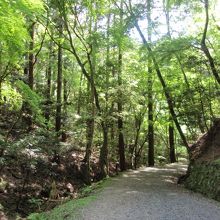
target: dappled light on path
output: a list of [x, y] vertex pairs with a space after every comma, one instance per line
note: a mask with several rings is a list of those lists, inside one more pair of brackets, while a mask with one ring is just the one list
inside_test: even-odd
[[92, 220], [98, 220], [96, 219], [105, 220], [151, 220], [197, 220], [206, 219], [219, 220], [220, 212], [220, 207], [219, 203], [208, 199], [198, 194], [196, 194], [183, 188], [183, 186], [177, 185], [177, 181], [178, 177], [186, 172], [188, 165], [176, 164], [167, 165], [163, 167], [153, 167], [141, 168], [135, 171], [130, 170], [117, 177], [112, 179], [110, 183], [98, 196], [97, 200], [88, 206], [80, 210], [80, 217], [77, 219]]

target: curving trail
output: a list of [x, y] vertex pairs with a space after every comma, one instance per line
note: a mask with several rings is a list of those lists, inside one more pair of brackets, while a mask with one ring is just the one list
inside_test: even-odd
[[206, 198], [199, 194], [194, 193], [176, 184], [177, 176], [186, 170], [186, 165], [176, 164], [168, 165], [162, 168], [143, 168], [137, 171], [130, 171], [125, 173], [121, 176], [113, 178], [110, 185], [106, 187], [98, 194], [98, 198], [86, 207], [79, 211], [77, 219], [80, 220], [208, 220], [220, 220], [220, 203]]

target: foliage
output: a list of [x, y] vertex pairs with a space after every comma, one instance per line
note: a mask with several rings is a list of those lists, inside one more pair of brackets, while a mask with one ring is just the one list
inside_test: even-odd
[[27, 29], [25, 26], [25, 21], [24, 14], [32, 15], [43, 9], [43, 6], [41, 1], [24, 0], [14, 1], [2, 0], [0, 3], [0, 39], [1, 43], [0, 48], [0, 52], [4, 54], [4, 56], [0, 56], [4, 59], [4, 62], [15, 63], [26, 49], [26, 45], [24, 43], [24, 39], [28, 39], [28, 34]]
[[4, 97], [6, 99], [6, 103], [4, 103], [4, 100], [0, 100], [0, 103], [4, 105], [4, 104], [6, 105], [5, 108], [7, 108], [7, 112], [9, 110], [13, 110], [17, 111], [21, 109], [22, 103], [22, 98], [20, 93], [8, 83], [4, 83], [2, 86], [2, 98]]
[[24, 103], [27, 103], [30, 107], [31, 110], [35, 116], [36, 120], [36, 122], [40, 123], [42, 126], [44, 122], [44, 119], [42, 115], [42, 111], [40, 107], [41, 105], [42, 99], [37, 93], [30, 89], [30, 87], [22, 81], [20, 80], [16, 82], [16, 86], [18, 87], [20, 93], [21, 93]]
[[56, 135], [54, 131], [54, 133], [43, 129], [37, 129], [37, 130], [29, 134], [22, 137], [20, 137], [20, 139], [16, 141], [7, 143], [7, 147], [6, 150], [9, 155], [13, 155], [20, 156], [26, 155], [31, 158], [36, 159], [35, 157], [39, 157], [39, 155], [44, 156], [42, 155], [46, 155], [50, 156], [54, 154], [55, 153], [53, 152], [58, 150], [58, 145]]

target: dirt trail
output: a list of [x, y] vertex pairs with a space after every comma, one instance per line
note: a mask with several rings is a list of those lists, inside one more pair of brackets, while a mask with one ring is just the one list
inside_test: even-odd
[[85, 220], [207, 220], [205, 219], [214, 220], [220, 220], [220, 203], [214, 201], [206, 198], [199, 194], [194, 193], [183, 188], [183, 187], [176, 184], [177, 176], [186, 170], [186, 165], [175, 164], [169, 165], [163, 168], [144, 168], [137, 171], [130, 171], [125, 173], [119, 177], [113, 178], [110, 185], [106, 187], [103, 191], [99, 193], [98, 198], [86, 207], [79, 211], [79, 217], [76, 219]]

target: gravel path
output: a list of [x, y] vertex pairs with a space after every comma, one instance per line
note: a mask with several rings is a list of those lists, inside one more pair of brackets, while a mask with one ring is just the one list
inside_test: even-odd
[[113, 178], [110, 185], [104, 188], [104, 190], [99, 193], [98, 198], [80, 211], [80, 220], [207, 220], [205, 219], [214, 220], [220, 220], [220, 203], [214, 201], [206, 198], [199, 194], [194, 193], [183, 188], [183, 187], [176, 184], [178, 174], [186, 170], [186, 165], [172, 164], [174, 165], [168, 165], [163, 168], [144, 168], [137, 171], [130, 171], [125, 173], [119, 177]]

